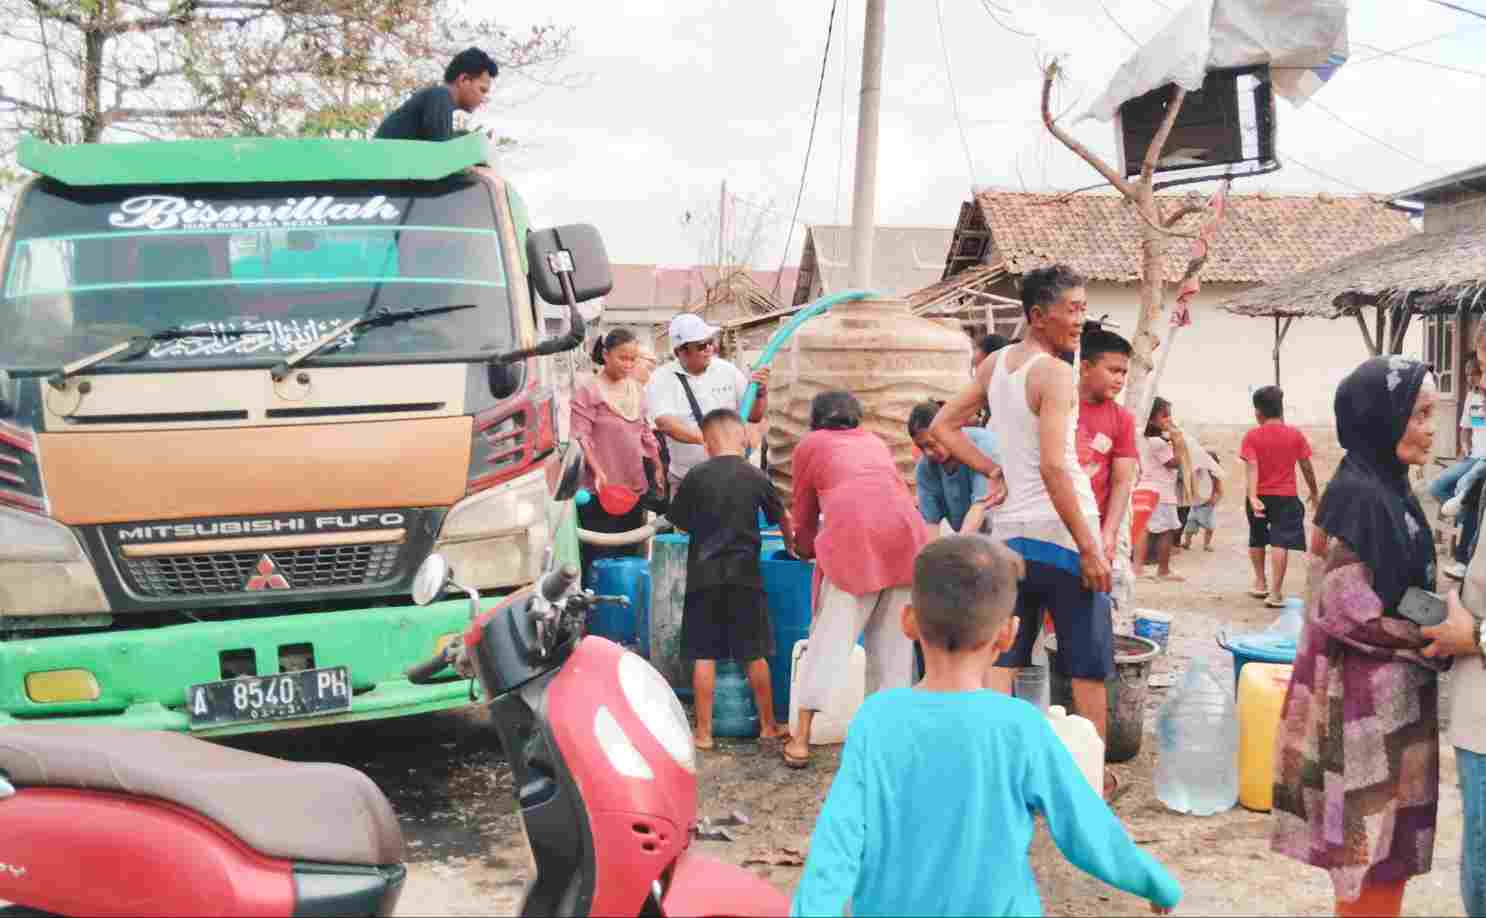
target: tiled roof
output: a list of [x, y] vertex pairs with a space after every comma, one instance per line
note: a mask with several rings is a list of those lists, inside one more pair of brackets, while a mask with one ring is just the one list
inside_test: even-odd
[[[1413, 232], [1406, 215], [1369, 196], [1285, 195], [1263, 194], [1232, 194], [1201, 276], [1204, 283], [1250, 283], [1274, 281], [1403, 238]], [[1131, 204], [1115, 194], [1060, 195], [980, 189], [975, 195], [982, 216], [991, 231], [991, 260], [1001, 259], [1015, 275], [1060, 260], [1091, 279], [1125, 282], [1139, 281], [1142, 221]], [[1167, 239], [1166, 277], [1172, 281], [1180, 280], [1190, 254], [1191, 240], [1173, 237]], [[1180, 195], [1158, 195], [1168, 215], [1188, 199]], [[1192, 233], [1201, 218], [1188, 215], [1175, 229]]]
[[[610, 268], [615, 286], [605, 298], [606, 308], [630, 308], [673, 307], [678, 311], [683, 307], [700, 303], [705, 296], [709, 285], [715, 284], [718, 278], [716, 266], [710, 265], [675, 266], [616, 264]], [[786, 267], [780, 276], [776, 299], [786, 301], [795, 289], [798, 267]], [[753, 270], [749, 272], [753, 281], [766, 292], [774, 290], [775, 278], [781, 272]]]

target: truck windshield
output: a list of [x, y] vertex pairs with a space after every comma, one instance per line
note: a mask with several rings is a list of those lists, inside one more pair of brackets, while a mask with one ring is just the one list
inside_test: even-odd
[[138, 369], [178, 366], [272, 364], [345, 322], [374, 310], [475, 303], [477, 308], [455, 310], [386, 328], [350, 333], [316, 362], [355, 362], [360, 358], [505, 350], [512, 346], [513, 319], [490, 192], [477, 178], [461, 175], [434, 182], [402, 182], [75, 188], [43, 178], [20, 197], [0, 298], [0, 367], [20, 371], [46, 371], [130, 337], [169, 327], [225, 332], [157, 341], [142, 358], [121, 366]]

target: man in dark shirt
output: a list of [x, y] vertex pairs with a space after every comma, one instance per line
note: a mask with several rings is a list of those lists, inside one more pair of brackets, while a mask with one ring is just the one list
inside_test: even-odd
[[374, 135], [377, 139], [446, 141], [454, 137], [453, 120], [455, 108], [472, 113], [485, 103], [499, 66], [486, 52], [477, 48], [469, 48], [453, 57], [445, 72], [445, 83], [420, 90], [387, 116]]
[[791, 520], [768, 476], [745, 459], [746, 429], [738, 413], [722, 407], [707, 414], [699, 427], [710, 459], [691, 469], [679, 486], [670, 506], [669, 518], [690, 535], [686, 589], [681, 628], [681, 657], [694, 660], [693, 679], [697, 723], [694, 737], [698, 748], [711, 748], [715, 660], [732, 659], [744, 662], [759, 713], [761, 738], [778, 738], [788, 731], [774, 721], [768, 657], [775, 649], [764, 593], [759, 557], [761, 546], [759, 511], [771, 522], [778, 523], [787, 548], [794, 548]]

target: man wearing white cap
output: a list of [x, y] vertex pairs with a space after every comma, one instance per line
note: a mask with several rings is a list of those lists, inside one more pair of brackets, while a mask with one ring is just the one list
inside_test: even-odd
[[[720, 408], [739, 410], [750, 379], [732, 363], [715, 356], [715, 341], [720, 329], [709, 325], [698, 315], [684, 312], [672, 319], [669, 329], [670, 344], [676, 360], [656, 369], [646, 388], [647, 407], [653, 424], [667, 439], [670, 457], [668, 481], [672, 495], [689, 470], [707, 459], [699, 423], [708, 412]], [[748, 422], [757, 422], [764, 416], [767, 406], [769, 369], [754, 370], [751, 379], [759, 384]]]

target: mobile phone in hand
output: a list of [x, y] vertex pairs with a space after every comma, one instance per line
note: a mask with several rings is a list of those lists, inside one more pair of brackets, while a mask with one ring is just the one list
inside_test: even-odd
[[1423, 627], [1430, 627], [1438, 625], [1446, 619], [1448, 611], [1444, 598], [1435, 593], [1415, 587], [1409, 587], [1399, 602], [1397, 612], [1403, 617]]

